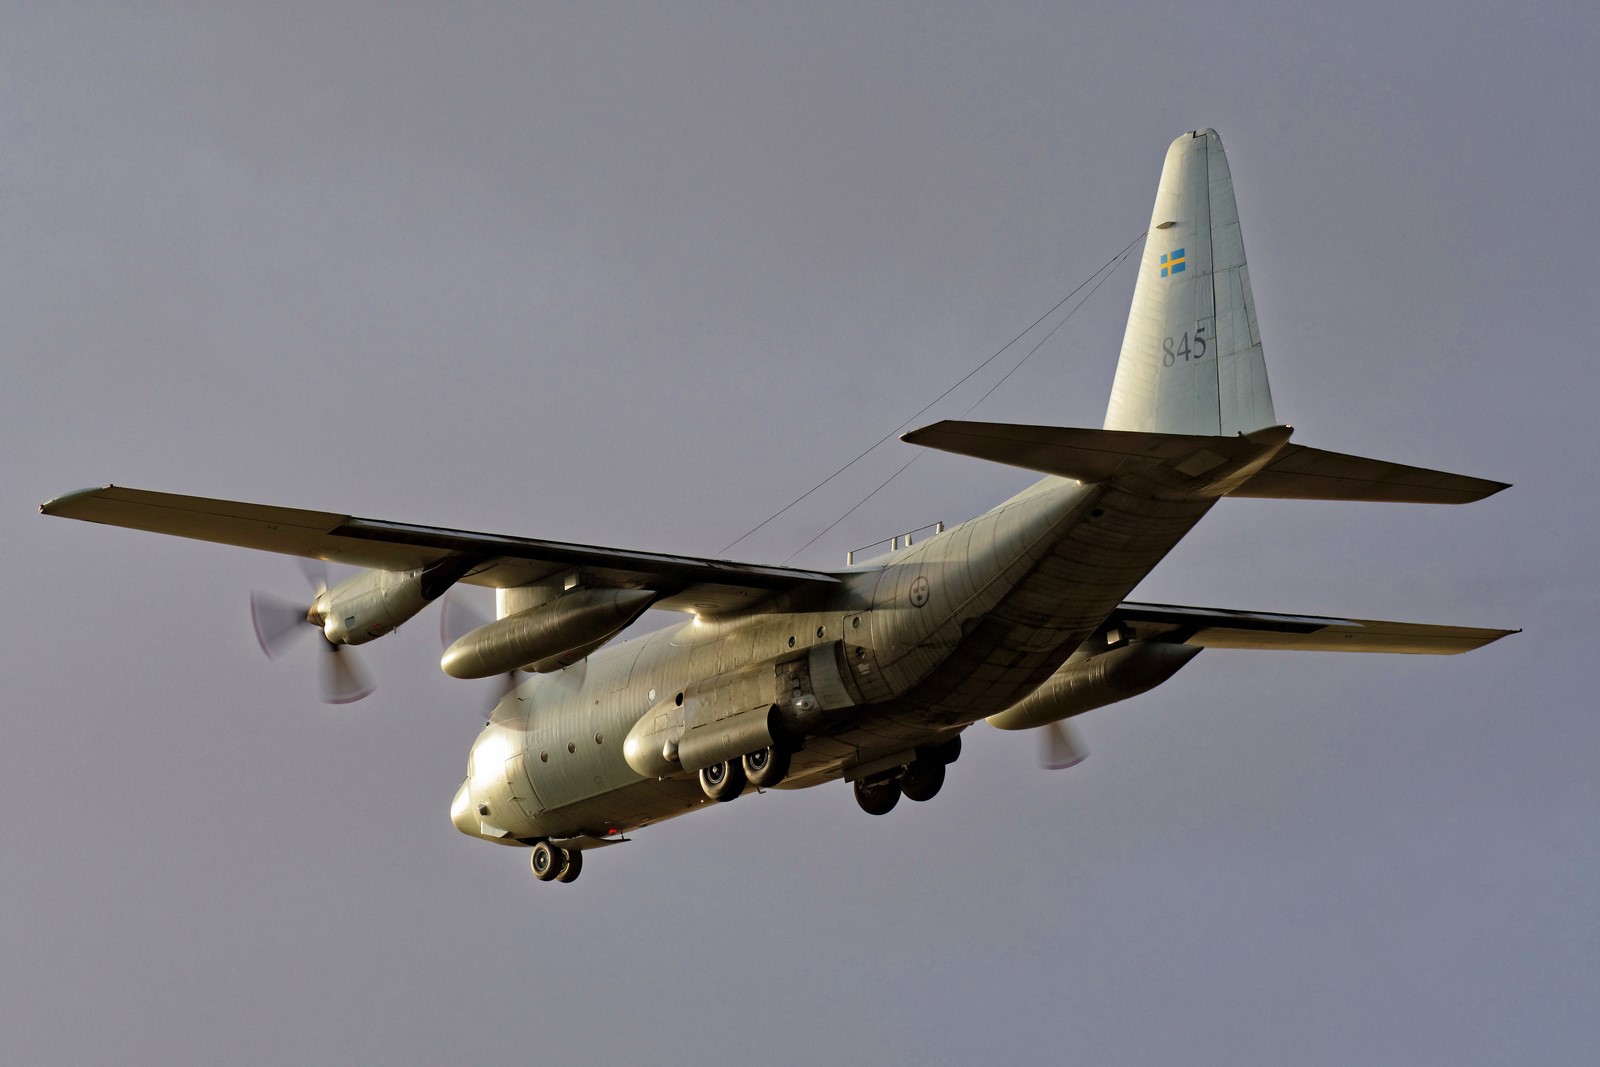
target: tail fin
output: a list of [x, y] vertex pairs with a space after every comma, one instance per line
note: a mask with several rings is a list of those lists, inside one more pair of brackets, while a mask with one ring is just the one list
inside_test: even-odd
[[1208, 129], [1184, 134], [1170, 145], [1165, 161], [1104, 426], [1109, 429], [1196, 435], [1230, 436], [1276, 425], [1230, 173], [1217, 132]]
[[1230, 175], [1218, 134], [1209, 129], [1182, 135], [1168, 149], [1103, 430], [945, 421], [903, 435], [910, 443], [1003, 463], [1082, 482], [1117, 482], [1157, 497], [1196, 499], [1221, 495], [1299, 499], [1380, 501], [1460, 504], [1481, 499], [1508, 487], [1504, 483], [1289, 444], [1290, 427], [1276, 425]]

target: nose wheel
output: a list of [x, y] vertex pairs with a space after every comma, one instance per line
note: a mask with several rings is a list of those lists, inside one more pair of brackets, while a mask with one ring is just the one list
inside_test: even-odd
[[563, 849], [541, 840], [534, 845], [530, 855], [530, 868], [535, 878], [542, 882], [554, 881], [569, 883], [575, 880], [581, 872], [583, 859], [582, 852], [575, 849]]

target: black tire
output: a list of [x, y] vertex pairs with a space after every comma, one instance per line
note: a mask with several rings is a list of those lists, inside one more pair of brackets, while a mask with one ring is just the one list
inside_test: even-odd
[[566, 860], [555, 880], [560, 883], [571, 883], [577, 879], [582, 870], [583, 862], [583, 851], [575, 849], [563, 850]]
[[938, 745], [930, 747], [925, 747], [918, 750], [918, 761], [924, 761], [938, 763], [947, 765], [956, 762], [961, 752], [962, 744], [961, 736], [959, 734]]
[[533, 846], [529, 862], [534, 877], [539, 881], [546, 882], [553, 880], [560, 874], [565, 862], [563, 858], [563, 850], [557, 848], [546, 841], [539, 841]]
[[885, 781], [870, 785], [858, 780], [853, 784], [855, 796], [859, 806], [869, 814], [878, 815], [886, 814], [896, 806], [901, 794], [901, 786], [895, 781]]
[[772, 746], [745, 755], [742, 759], [742, 767], [747, 779], [750, 784], [762, 789], [775, 787], [784, 780], [790, 770], [791, 758], [789, 751], [779, 746]]
[[705, 795], [713, 801], [726, 802], [734, 800], [743, 792], [746, 782], [742, 761], [738, 760], [728, 760], [703, 769], [699, 773], [699, 780]]
[[914, 761], [900, 783], [902, 792], [908, 799], [919, 802], [930, 800], [940, 791], [946, 776], [946, 764], [931, 762], [920, 758]]

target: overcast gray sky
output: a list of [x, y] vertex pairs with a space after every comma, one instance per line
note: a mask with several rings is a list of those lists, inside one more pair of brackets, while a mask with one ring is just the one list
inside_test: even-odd
[[[1308, 1064], [1590, 1063], [1600, 1042], [1600, 733], [1597, 715], [1595, 193], [1600, 16], [1594, 4], [1270, 3], [972, 5], [0, 4], [0, 403], [5, 707], [0, 762], [0, 1054], [10, 1063], [1029, 1062]], [[872, 819], [842, 785], [744, 798], [595, 854], [576, 886], [536, 886], [520, 853], [464, 838], [446, 815], [488, 692], [441, 675], [432, 614], [366, 651], [378, 694], [346, 709], [315, 703], [311, 655], [268, 664], [249, 630], [247, 591], [301, 592], [292, 560], [36, 516], [39, 501], [103, 482], [598, 544], [712, 555], [955, 382], [1143, 231], [1169, 140], [1210, 125], [1229, 149], [1277, 408], [1302, 443], [1508, 480], [1515, 489], [1464, 509], [1228, 500], [1138, 590], [1142, 600], [1499, 626], [1527, 632], [1458, 659], [1209, 652], [1164, 689], [1079, 719], [1094, 756], [1069, 773], [1036, 770], [1032, 738], [976, 727], [940, 798]], [[990, 420], [1099, 425], [1133, 282], [1125, 267], [973, 416]], [[931, 454], [795, 560], [825, 567], [878, 536], [978, 513], [1029, 480], [1019, 472]], [[911, 455], [895, 441], [732, 553], [762, 563], [786, 559]], [[998, 377], [1002, 360], [924, 417], [959, 417]]]

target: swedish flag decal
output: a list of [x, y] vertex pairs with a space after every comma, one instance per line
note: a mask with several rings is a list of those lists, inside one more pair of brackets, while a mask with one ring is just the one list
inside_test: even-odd
[[1185, 256], [1185, 249], [1181, 248], [1167, 254], [1163, 254], [1160, 258], [1160, 277], [1166, 277], [1182, 272], [1186, 269]]

